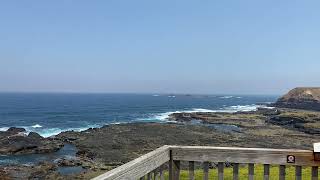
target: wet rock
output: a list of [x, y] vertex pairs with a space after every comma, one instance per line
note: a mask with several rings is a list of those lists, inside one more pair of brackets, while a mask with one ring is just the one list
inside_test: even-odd
[[70, 166], [81, 166], [82, 164], [80, 160], [76, 159], [71, 159], [63, 158], [58, 160], [55, 162], [59, 165], [57, 166], [62, 166], [66, 167], [67, 165], [67, 167]]
[[299, 124], [307, 122], [302, 118], [297, 117], [283, 116], [275, 116], [270, 118], [269, 122], [272, 122], [274, 124], [286, 126], [290, 126], [294, 127], [295, 124]]
[[29, 138], [39, 139], [43, 139], [43, 137], [37, 133], [35, 132], [30, 132], [28, 135]]
[[39, 134], [31, 132], [27, 137], [24, 133], [20, 133], [26, 131], [22, 128], [11, 128], [6, 131], [0, 133], [0, 153], [3, 154], [21, 154], [40, 153], [44, 153], [53, 152], [59, 150], [63, 145], [63, 143], [57, 140], [53, 140], [48, 138], [44, 138], [39, 135]]
[[17, 134], [22, 132], [26, 132], [27, 131], [23, 128], [11, 127], [6, 131], [10, 133]]

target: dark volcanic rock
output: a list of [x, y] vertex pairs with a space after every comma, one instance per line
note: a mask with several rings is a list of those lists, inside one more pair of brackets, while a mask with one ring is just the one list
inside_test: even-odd
[[5, 179], [3, 180], [10, 179], [32, 179], [36, 180], [45, 179], [63, 179], [56, 171], [57, 167], [56, 165], [51, 163], [45, 162], [35, 166], [19, 165], [14, 166], [0, 167], [0, 180]]
[[273, 104], [273, 106], [287, 108], [303, 109], [310, 110], [315, 110], [320, 111], [320, 87], [316, 87], [314, 88], [296, 88], [290, 91], [285, 95], [283, 97], [279, 98], [277, 102]]
[[43, 139], [44, 138], [37, 133], [35, 132], [30, 132], [28, 135], [29, 138], [39, 139]]
[[[79, 149], [78, 156], [88, 158], [100, 163], [110, 166], [117, 166], [129, 161], [157, 148], [164, 145], [191, 145], [224, 146], [249, 147], [282, 148], [302, 148], [311, 147], [313, 141], [317, 142], [320, 138], [295, 131], [286, 130], [279, 126], [267, 125], [259, 123], [264, 119], [254, 121], [250, 120], [242, 126], [244, 129], [243, 133], [224, 133], [207, 126], [199, 125], [168, 124], [158, 123], [135, 123], [116, 125], [105, 126], [101, 128], [93, 129], [82, 132], [63, 132], [56, 137], [65, 140], [73, 139], [72, 143]], [[238, 116], [249, 116], [244, 114], [235, 114]], [[255, 114], [249, 114], [250, 117], [256, 117]], [[245, 121], [245, 117], [241, 120]], [[207, 116], [210, 114], [204, 114]]]
[[15, 134], [23, 132], [25, 132], [27, 131], [23, 128], [10, 127], [7, 131], [8, 132]]
[[11, 128], [7, 131], [3, 132], [0, 133], [0, 154], [19, 154], [40, 153], [44, 153], [53, 152], [59, 150], [63, 145], [63, 143], [59, 141], [41, 137], [39, 134], [32, 132], [27, 136], [26, 134], [20, 132], [22, 132], [26, 131], [22, 128]]

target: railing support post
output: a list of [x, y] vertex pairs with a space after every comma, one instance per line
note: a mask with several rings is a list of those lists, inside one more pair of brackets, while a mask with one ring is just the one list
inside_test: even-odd
[[173, 160], [172, 155], [172, 150], [170, 150], [170, 154], [169, 169], [169, 180], [179, 180], [180, 176], [180, 161], [177, 161]]

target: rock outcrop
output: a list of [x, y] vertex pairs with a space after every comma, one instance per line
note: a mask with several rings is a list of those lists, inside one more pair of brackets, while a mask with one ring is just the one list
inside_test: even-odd
[[277, 102], [272, 105], [276, 107], [287, 108], [302, 109], [311, 110], [315, 110], [320, 111], [320, 87], [315, 87], [311, 88], [296, 88], [290, 91], [285, 95], [280, 98], [279, 98]]
[[11, 128], [6, 131], [2, 132], [0, 132], [0, 154], [4, 155], [15, 154], [19, 154], [40, 153], [44, 153], [53, 152], [59, 150], [63, 145], [63, 143], [59, 141], [47, 138], [44, 138], [38, 134], [34, 132], [29, 133], [29, 135], [26, 135], [26, 133], [25, 129], [21, 128]]

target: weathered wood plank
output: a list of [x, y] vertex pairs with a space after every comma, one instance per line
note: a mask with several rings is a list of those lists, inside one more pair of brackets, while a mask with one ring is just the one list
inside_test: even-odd
[[169, 180], [174, 180], [174, 174], [173, 165], [174, 167], [173, 162], [172, 155], [172, 151], [170, 149], [170, 154], [169, 169]]
[[254, 180], [254, 164], [250, 163], [248, 165], [248, 179], [250, 180]]
[[[213, 162], [224, 162], [243, 163], [266, 164], [273, 164], [290, 165], [313, 166], [320, 166], [320, 161], [314, 161], [313, 152], [308, 150], [298, 150], [290, 149], [286, 150], [278, 149], [251, 148], [244, 148], [222, 147], [212, 147], [190, 146], [171, 146], [172, 153], [172, 157], [174, 160], [191, 161], [195, 161], [206, 162], [204, 161]], [[295, 163], [287, 163], [287, 155], [291, 155], [295, 156]]]
[[174, 180], [179, 180], [180, 178], [180, 161], [176, 160], [174, 161], [173, 162], [173, 166], [174, 164], [173, 168]]
[[318, 180], [318, 167], [317, 166], [313, 166], [312, 169], [312, 180]]
[[233, 180], [238, 180], [239, 178], [239, 165], [240, 164], [236, 163], [234, 164], [233, 165]]
[[219, 180], [223, 180], [224, 178], [224, 163], [223, 162], [219, 162], [218, 165], [218, 178]]
[[270, 172], [270, 165], [268, 164], [264, 164], [264, 178], [262, 179], [267, 180], [269, 180]]
[[93, 178], [93, 180], [103, 180], [107, 179], [118, 180], [134, 180], [138, 179], [143, 176], [170, 160], [170, 147], [168, 146], [163, 146], [147, 154], [140, 157], [121, 166], [117, 168], [107, 172], [97, 177]]
[[296, 180], [302, 180], [302, 167], [300, 166], [296, 166], [295, 168], [295, 172]]
[[279, 180], [285, 180], [286, 172], [286, 166], [284, 165], [280, 165], [279, 168]]
[[195, 180], [194, 171], [194, 161], [189, 161], [189, 180]]
[[209, 176], [209, 162], [204, 162], [203, 165], [203, 180], [208, 180]]
[[159, 177], [160, 175], [160, 180], [164, 180], [164, 165], [161, 165], [159, 169], [159, 175], [160, 173]]
[[153, 173], [153, 180], [158, 180], [158, 168], [154, 170]]
[[147, 176], [147, 180], [151, 180], [152, 178], [152, 177], [151, 173], [148, 173]]

